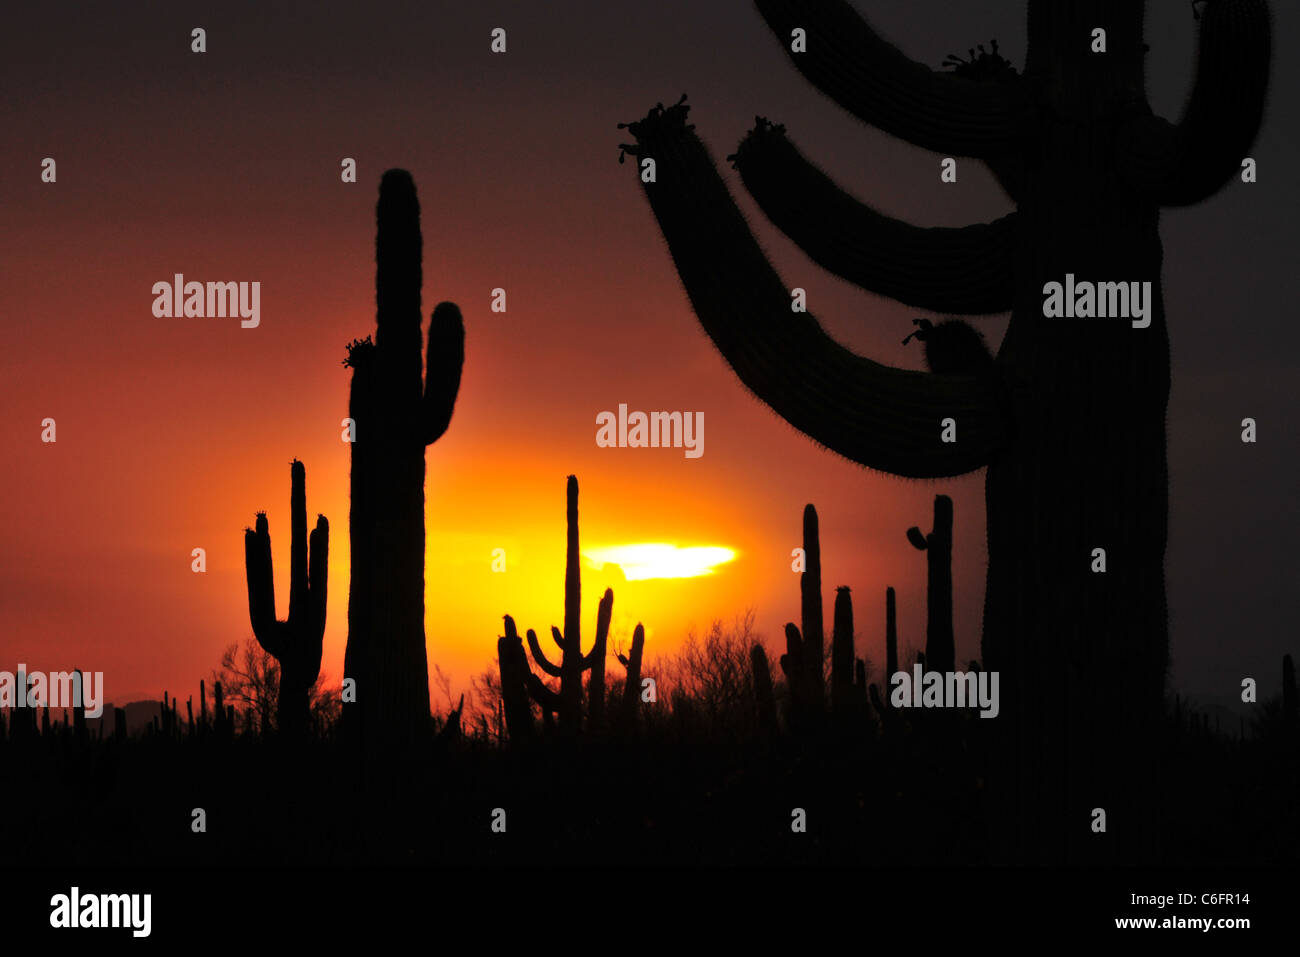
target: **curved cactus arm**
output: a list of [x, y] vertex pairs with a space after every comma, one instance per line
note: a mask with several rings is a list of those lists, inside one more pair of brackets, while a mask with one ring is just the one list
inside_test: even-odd
[[548, 660], [542, 650], [534, 629], [528, 629], [526, 635], [528, 644], [534, 659], [538, 665], [545, 673], [554, 677], [560, 677], [562, 673], [561, 667], [555, 665]]
[[[879, 36], [846, 0], [757, 0], [756, 7], [800, 73], [821, 91], [858, 118], [886, 132], [918, 146], [950, 155], [985, 157], [1008, 151], [1018, 132], [1017, 82], [984, 83], [934, 70], [903, 55], [898, 49]], [[792, 31], [798, 27], [806, 31], [806, 52], [792, 51]]]
[[883, 215], [843, 191], [823, 171], [805, 158], [788, 138], [783, 127], [759, 118], [731, 158], [743, 182], [768, 218], [823, 268], [869, 291], [926, 310], [951, 314], [992, 314], [1011, 310], [1014, 293], [1013, 261], [1016, 213], [989, 223], [957, 228], [921, 228]]
[[524, 677], [530, 694], [543, 709], [559, 713], [565, 711], [566, 703], [562, 695], [551, 690], [533, 672], [529, 671]]
[[265, 512], [258, 512], [256, 519], [256, 527], [245, 531], [246, 574], [249, 602], [250, 620], [255, 636], [265, 651], [278, 659], [284, 651], [285, 625], [277, 620], [275, 614], [274, 582], [268, 521]]
[[1267, 91], [1271, 54], [1271, 25], [1267, 0], [1211, 0], [1204, 10], [1201, 21], [1197, 70], [1192, 93], [1180, 122], [1175, 126], [1156, 116], [1145, 115], [1131, 134], [1130, 145], [1121, 165], [1131, 188], [1166, 206], [1195, 205], [1217, 192], [1238, 172], [1260, 128]]
[[[829, 337], [810, 313], [792, 313], [789, 293], [759, 248], [699, 138], [685, 121], [687, 107], [681, 103], [667, 109], [655, 108], [642, 120], [626, 126], [638, 142], [623, 151], [656, 159], [656, 182], [642, 183], [699, 321], [743, 383], [793, 426], [849, 460], [904, 477], [933, 478], [963, 474], [982, 467], [1008, 438], [1009, 422], [990, 377], [939, 375], [891, 368], [852, 353]], [[958, 442], [941, 442], [942, 421], [948, 417], [958, 422]]]
[[551, 634], [554, 642], [559, 649], [563, 652], [566, 646], [564, 637], [559, 628], [555, 626], [551, 626]]
[[914, 526], [908, 529], [906, 534], [909, 542], [918, 550], [925, 551], [928, 547], [928, 541], [926, 537], [919, 528]]
[[465, 330], [460, 310], [454, 303], [444, 302], [436, 306], [432, 314], [429, 331], [421, 423], [424, 444], [429, 445], [437, 441], [449, 427], [460, 385], [464, 360]]

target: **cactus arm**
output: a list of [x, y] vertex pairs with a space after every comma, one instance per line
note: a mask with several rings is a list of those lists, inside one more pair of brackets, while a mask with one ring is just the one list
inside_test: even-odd
[[782, 669], [793, 689], [796, 684], [802, 684], [802, 669], [804, 662], [804, 647], [799, 628], [792, 623], [786, 623], [785, 629], [787, 652], [780, 657], [780, 664]]
[[559, 628], [555, 626], [551, 626], [551, 634], [554, 642], [559, 649], [563, 652], [566, 647], [564, 637]]
[[614, 598], [612, 590], [607, 588], [599, 604], [595, 642], [590, 652], [582, 658], [582, 669], [591, 671], [588, 683], [588, 708], [590, 721], [593, 726], [598, 726], [604, 721], [605, 699], [605, 671], [608, 635]]
[[534, 659], [538, 665], [545, 673], [554, 677], [561, 677], [562, 670], [547, 659], [538, 641], [536, 633], [532, 628], [527, 630], [527, 641]]
[[908, 529], [906, 534], [909, 541], [917, 550], [925, 551], [928, 547], [928, 542], [925, 535], [921, 532], [919, 528], [914, 526]]
[[309, 631], [318, 643], [322, 639], [326, 622], [328, 565], [329, 545], [329, 523], [325, 516], [319, 514], [316, 525], [311, 534], [309, 543], [310, 555], [308, 587], [309, 596], [310, 624]]
[[321, 659], [323, 651], [323, 639], [326, 622], [329, 525], [324, 515], [318, 515], [317, 523], [310, 536], [310, 553], [308, 591], [308, 620], [303, 633], [309, 642], [307, 665], [307, 675], [313, 683], [319, 676]]
[[464, 360], [464, 323], [459, 309], [454, 303], [442, 302], [434, 309], [430, 324], [426, 364], [422, 422], [424, 444], [429, 445], [437, 441], [449, 427], [460, 385]]
[[[845, 0], [757, 0], [756, 7], [798, 70], [817, 88], [859, 119], [919, 147], [951, 155], [984, 157], [1008, 151], [1018, 134], [1016, 83], [984, 83], [934, 70], [903, 55], [897, 48], [879, 36]], [[794, 28], [806, 30], [807, 52], [793, 52], [791, 39]]]
[[[903, 477], [934, 478], [963, 474], [982, 467], [1007, 440], [1010, 426], [990, 377], [939, 375], [890, 368], [854, 354], [831, 339], [809, 313], [791, 313], [789, 294], [754, 239], [702, 143], [685, 121], [686, 106], [652, 110], [643, 120], [627, 125], [638, 144], [623, 147], [626, 153], [657, 159], [657, 181], [643, 185], [698, 319], [743, 383], [794, 427], [852, 461]], [[950, 416], [960, 424], [959, 442], [940, 442], [941, 422]]]
[[596, 664], [604, 660], [606, 656], [607, 641], [612, 613], [613, 595], [612, 589], [607, 588], [598, 606], [597, 632], [592, 650], [583, 659], [583, 669], [590, 669]]
[[255, 529], [245, 529], [245, 542], [246, 573], [249, 601], [250, 620], [255, 636], [266, 652], [277, 658], [283, 653], [284, 630], [275, 617], [274, 583], [268, 522], [265, 512], [258, 512]]
[[959, 228], [920, 228], [881, 214], [843, 191], [819, 168], [804, 157], [785, 134], [784, 128], [760, 118], [731, 158], [745, 186], [769, 219], [823, 268], [867, 290], [922, 309], [949, 314], [992, 314], [1011, 310], [1014, 291], [1013, 267], [1016, 213], [991, 222]]
[[505, 718], [508, 733], [512, 744], [518, 744], [532, 737], [534, 730], [526, 676], [529, 672], [526, 653], [512, 617], [507, 614], [503, 617], [506, 634], [498, 639], [498, 658]]
[[525, 681], [529, 692], [537, 703], [544, 709], [554, 712], [565, 712], [566, 702], [562, 695], [551, 690], [530, 670], [525, 676]]
[[644, 625], [639, 621], [634, 630], [630, 657], [618, 656], [628, 672], [628, 679], [635, 688], [636, 695], [640, 693], [640, 679], [645, 639]]
[[634, 721], [640, 700], [641, 688], [641, 671], [645, 637], [643, 623], [638, 623], [635, 628], [629, 657], [618, 653], [617, 657], [627, 670], [624, 683], [618, 719], [623, 729], [628, 730]]
[[1148, 113], [1137, 122], [1121, 166], [1130, 187], [1166, 207], [1196, 204], [1216, 193], [1238, 172], [1260, 129], [1266, 96], [1271, 58], [1271, 23], [1267, 0], [1211, 0], [1201, 18], [1198, 61], [1193, 90], [1180, 122], [1176, 126]]

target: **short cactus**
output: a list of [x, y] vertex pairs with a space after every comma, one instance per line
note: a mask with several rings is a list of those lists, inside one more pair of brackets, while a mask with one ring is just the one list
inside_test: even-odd
[[255, 529], [245, 530], [245, 554], [250, 617], [255, 636], [263, 649], [277, 660], [281, 669], [277, 721], [281, 732], [292, 737], [305, 733], [310, 723], [309, 691], [319, 676], [326, 611], [329, 529], [328, 520], [320, 514], [308, 540], [307, 530], [304, 465], [295, 459], [291, 466], [291, 530], [290, 593], [288, 618], [282, 622], [275, 618], [274, 582], [268, 521], [265, 512], [258, 512]]
[[935, 497], [933, 530], [927, 536], [917, 527], [909, 528], [906, 535], [913, 546], [927, 554], [927, 636], [925, 657], [930, 669], [941, 672], [952, 672], [955, 666], [955, 655], [952, 616], [952, 578], [951, 565], [953, 508], [951, 499], [944, 494]]

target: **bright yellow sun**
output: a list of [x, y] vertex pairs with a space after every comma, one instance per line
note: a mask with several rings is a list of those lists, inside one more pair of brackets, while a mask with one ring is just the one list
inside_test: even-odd
[[651, 579], [688, 578], [714, 574], [719, 566], [733, 560], [737, 553], [732, 549], [720, 546], [698, 546], [684, 547], [663, 543], [643, 543], [605, 547], [586, 550], [585, 555], [599, 571], [606, 563], [619, 566], [627, 580], [634, 581]]

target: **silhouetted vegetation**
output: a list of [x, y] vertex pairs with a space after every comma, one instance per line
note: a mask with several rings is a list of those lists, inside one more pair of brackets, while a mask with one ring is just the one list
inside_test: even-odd
[[[947, 58], [948, 73], [911, 60], [874, 30], [846, 0], [757, 0], [759, 12], [802, 77], [860, 120], [938, 156], [984, 163], [1017, 209], [993, 222], [957, 228], [922, 228], [890, 218], [849, 195], [797, 149], [785, 127], [760, 117], [730, 158], [744, 186], [769, 220], [821, 266], [870, 292], [936, 313], [971, 316], [1012, 313], [995, 358], [972, 328], [959, 321], [920, 326], [930, 374], [888, 367], [851, 352], [830, 337], [811, 313], [791, 310], [790, 287], [772, 268], [689, 118], [685, 97], [629, 123], [618, 159], [636, 156], [636, 174], [700, 324], [743, 384], [791, 425], [853, 462], [906, 478], [943, 478], [987, 468], [988, 573], [981, 656], [1002, 681], [1000, 772], [994, 778], [1008, 861], [1142, 861], [1154, 845], [1105, 839], [1072, 824], [1081, 800], [1154, 835], [1155, 817], [1137, 822], [1139, 796], [1150, 789], [1169, 654], [1164, 569], [1168, 508], [1165, 418], [1170, 386], [1169, 337], [1161, 291], [1160, 210], [1210, 198], [1238, 173], [1261, 124], [1271, 60], [1271, 17], [1263, 0], [1209, 2], [1201, 17], [1198, 74], [1183, 121], [1175, 127], [1154, 114], [1145, 99], [1144, 3], [1030, 0], [1023, 71], [994, 50]], [[1071, 275], [1151, 285], [1144, 325], [1053, 319], [1044, 313], [1043, 287]], [[819, 622], [805, 620], [802, 648], [790, 644], [790, 665], [817, 654]], [[816, 712], [817, 677], [805, 668], [795, 697]], [[936, 670], [950, 661], [945, 637], [935, 630], [927, 656]], [[1089, 570], [1088, 555], [1100, 546], [1114, 558], [1104, 574]], [[1086, 41], [1104, 20], [1104, 57]]]

